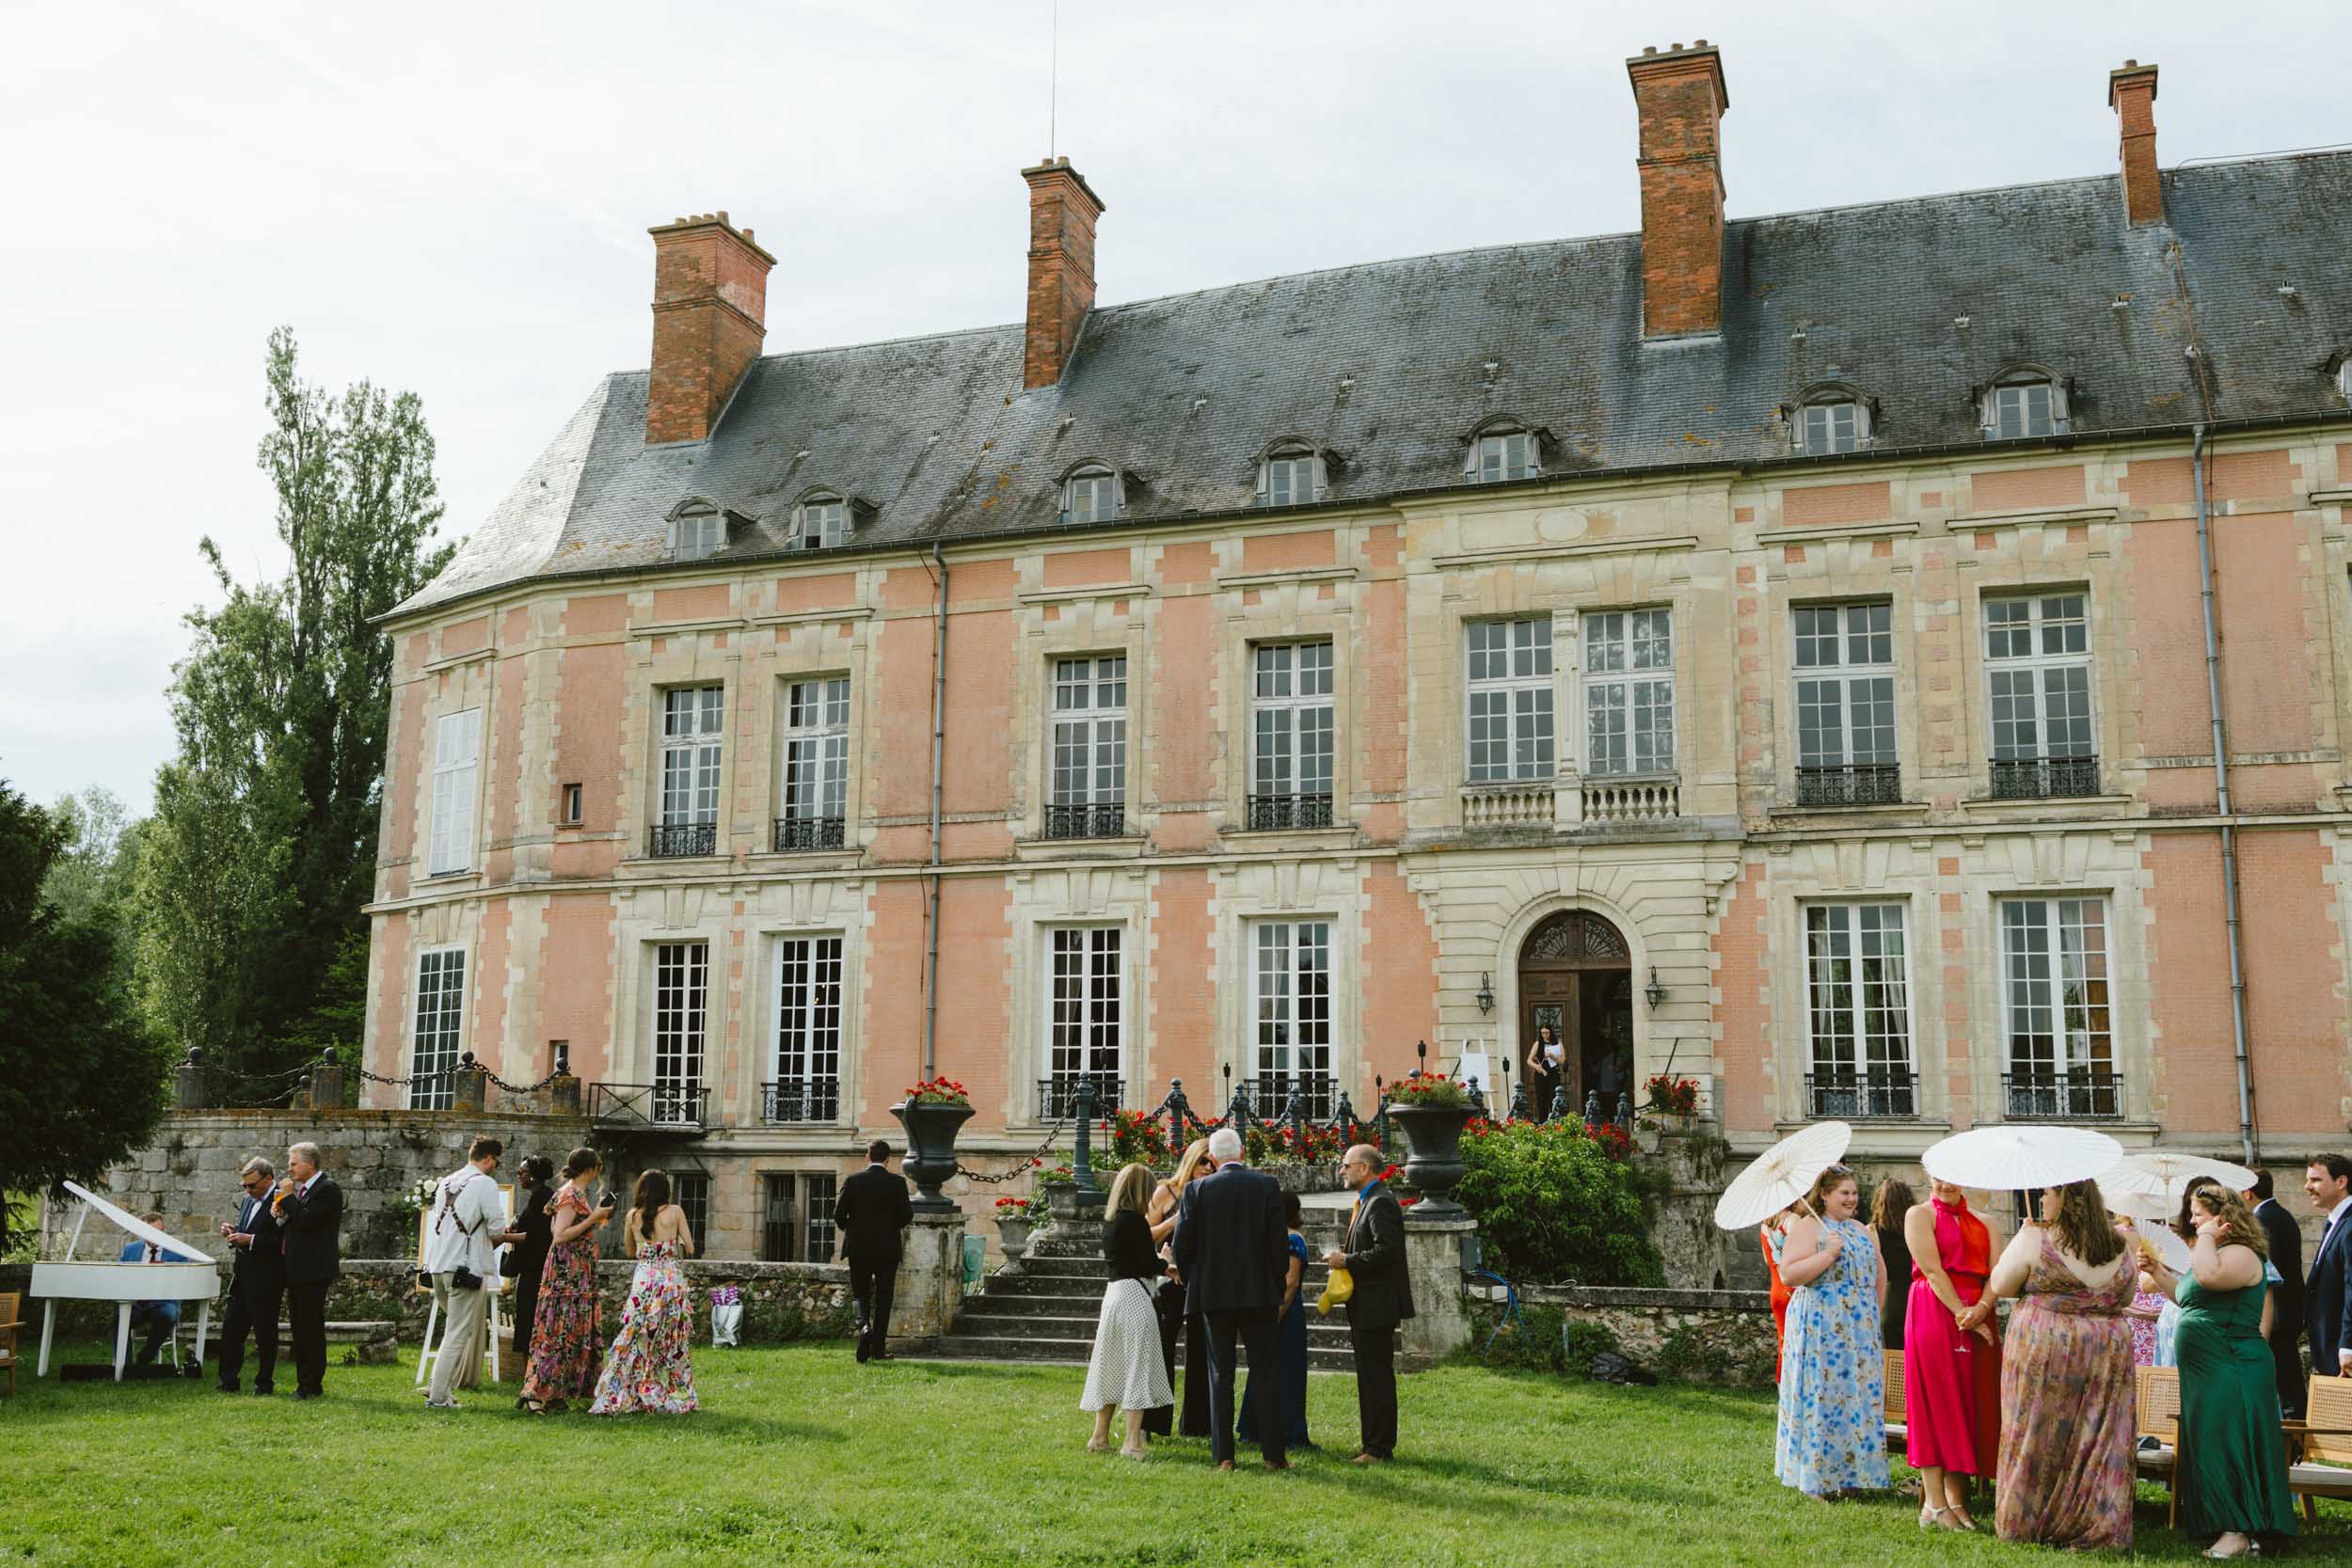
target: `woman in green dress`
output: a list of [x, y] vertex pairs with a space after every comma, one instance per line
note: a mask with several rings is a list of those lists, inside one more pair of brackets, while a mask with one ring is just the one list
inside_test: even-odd
[[2215, 1186], [2199, 1192], [2190, 1206], [2196, 1231], [2189, 1272], [2179, 1278], [2175, 1293], [2182, 1309], [2176, 1338], [2181, 1387], [2182, 1506], [2187, 1532], [2217, 1536], [2204, 1557], [2219, 1560], [2259, 1552], [2258, 1536], [2293, 1534], [2296, 1531], [2273, 1363], [2265, 1337], [2269, 1324], [2265, 1233], [2239, 1196]]

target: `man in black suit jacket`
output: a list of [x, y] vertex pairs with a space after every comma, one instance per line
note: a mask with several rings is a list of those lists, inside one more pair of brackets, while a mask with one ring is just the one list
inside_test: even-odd
[[256, 1394], [271, 1395], [278, 1349], [278, 1324], [285, 1286], [285, 1264], [279, 1226], [270, 1204], [275, 1170], [268, 1161], [256, 1157], [247, 1161], [240, 1177], [245, 1195], [236, 1222], [221, 1226], [222, 1236], [231, 1248], [232, 1273], [219, 1346], [216, 1387], [222, 1392], [238, 1393], [244, 1362], [246, 1338], [250, 1333], [257, 1354]]
[[2274, 1360], [2276, 1385], [2284, 1417], [2300, 1418], [2305, 1406], [2306, 1384], [2298, 1336], [2303, 1324], [2305, 1288], [2299, 1224], [2274, 1197], [2274, 1180], [2268, 1169], [2258, 1170], [2256, 1182], [2245, 1195], [2265, 1234], [2269, 1262], [2277, 1268], [2281, 1281], [2272, 1293], [2274, 1317], [2268, 1344]]
[[1394, 1355], [1398, 1323], [1415, 1316], [1406, 1260], [1402, 1206], [1376, 1176], [1382, 1164], [1377, 1151], [1364, 1144], [1349, 1148], [1341, 1166], [1343, 1183], [1358, 1195], [1343, 1248], [1327, 1253], [1327, 1264], [1349, 1269], [1354, 1286], [1347, 1305], [1351, 1344], [1358, 1378], [1361, 1449], [1352, 1463], [1366, 1465], [1393, 1459], [1398, 1421]]
[[892, 1359], [886, 1349], [896, 1275], [903, 1251], [902, 1230], [911, 1223], [913, 1212], [905, 1180], [888, 1169], [892, 1149], [884, 1139], [869, 1144], [867, 1167], [843, 1181], [835, 1201], [834, 1223], [844, 1239], [843, 1253], [849, 1267], [858, 1325], [857, 1362]]
[[2307, 1280], [2305, 1302], [2312, 1370], [2322, 1376], [2352, 1376], [2352, 1158], [2336, 1153], [2314, 1155], [2306, 1167], [2305, 1191], [2327, 1225]]
[[1243, 1164], [1240, 1135], [1230, 1128], [1219, 1128], [1210, 1137], [1209, 1153], [1219, 1169], [1186, 1185], [1180, 1202], [1171, 1250], [1185, 1290], [1185, 1312], [1205, 1316], [1209, 1330], [1210, 1394], [1213, 1457], [1221, 1470], [1234, 1468], [1235, 1434], [1234, 1374], [1237, 1338], [1254, 1371], [1250, 1388], [1263, 1462], [1267, 1469], [1286, 1469], [1285, 1432], [1277, 1413], [1278, 1308], [1287, 1277], [1289, 1256], [1281, 1190], [1275, 1179]]
[[286, 1175], [279, 1182], [273, 1208], [282, 1231], [281, 1248], [285, 1265], [287, 1310], [296, 1380], [296, 1400], [321, 1398], [326, 1362], [325, 1307], [326, 1292], [340, 1272], [339, 1230], [343, 1201], [337, 1184], [320, 1170], [321, 1154], [316, 1144], [304, 1142], [289, 1148]]

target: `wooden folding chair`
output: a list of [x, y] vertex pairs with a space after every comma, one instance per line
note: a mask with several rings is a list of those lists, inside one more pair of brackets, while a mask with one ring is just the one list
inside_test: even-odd
[[20, 1326], [21, 1292], [0, 1292], [0, 1366], [6, 1366], [10, 1396], [15, 1392], [17, 1356], [17, 1334]]
[[2135, 1449], [2138, 1467], [2163, 1476], [2169, 1490], [2169, 1524], [2178, 1527], [2180, 1455], [2179, 1442], [2180, 1389], [2177, 1368], [2140, 1367], [2137, 1370], [2136, 1425], [2138, 1436], [2156, 1435], [2164, 1446], [2153, 1453]]
[[2289, 1466], [2290, 1495], [2300, 1497], [2306, 1521], [2316, 1521], [2316, 1498], [2323, 1497], [2352, 1501], [2352, 1379], [2313, 1375], [2310, 1376], [2305, 1417], [2301, 1424], [2288, 1422], [2290, 1440], [2299, 1443], [2300, 1454]]
[[1899, 1350], [1886, 1350], [1883, 1353], [1884, 1384], [1883, 1413], [1885, 1440], [1889, 1452], [1907, 1449], [1907, 1409], [1903, 1353]]

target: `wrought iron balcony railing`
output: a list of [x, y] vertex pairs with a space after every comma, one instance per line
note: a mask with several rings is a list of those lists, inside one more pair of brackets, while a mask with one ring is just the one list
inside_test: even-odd
[[1294, 1089], [1302, 1096], [1305, 1116], [1321, 1120], [1333, 1116], [1339, 1090], [1338, 1081], [1334, 1076], [1311, 1074], [1294, 1075], [1262, 1072], [1245, 1082], [1250, 1095], [1251, 1112], [1258, 1119], [1276, 1119], [1285, 1115]]
[[1329, 828], [1333, 823], [1333, 797], [1330, 793], [1309, 794], [1250, 794], [1248, 804], [1248, 828], [1253, 832], [1262, 831]]
[[668, 858], [714, 855], [717, 851], [717, 832], [715, 821], [700, 823], [657, 824], [649, 829], [648, 854], [656, 858]]
[[1899, 803], [1901, 798], [1899, 764], [1870, 764], [1823, 767], [1799, 767], [1796, 773], [1797, 803], [1801, 806], [1846, 806]]
[[596, 1083], [591, 1085], [590, 1118], [594, 1125], [615, 1130], [649, 1130], [700, 1135], [707, 1128], [709, 1088], [691, 1080], [643, 1085]]
[[846, 821], [842, 816], [790, 816], [774, 819], [772, 846], [775, 852], [842, 849], [846, 841]]
[[761, 1085], [762, 1121], [771, 1124], [807, 1123], [830, 1123], [839, 1120], [839, 1079], [834, 1077], [773, 1080]]
[[1994, 800], [2023, 800], [2091, 797], [2102, 791], [2097, 756], [2055, 758], [1991, 759], [1990, 781]]
[[2122, 1078], [2117, 1073], [2086, 1069], [2046, 1069], [2017, 1071], [2003, 1075], [2005, 1117], [2010, 1120], [2078, 1120], [2121, 1119], [2123, 1115]]
[[1059, 1073], [1039, 1082], [1040, 1120], [1052, 1122], [1075, 1113], [1080, 1083], [1090, 1080], [1094, 1087], [1094, 1115], [1100, 1118], [1123, 1106], [1123, 1074], [1115, 1072]]
[[1805, 1077], [1805, 1093], [1810, 1119], [1907, 1120], [1918, 1117], [1917, 1075], [1909, 1069], [1873, 1069], [1863, 1071], [1818, 1071]]
[[1122, 836], [1125, 831], [1123, 803], [1048, 804], [1044, 810], [1044, 838], [1051, 839], [1113, 838]]

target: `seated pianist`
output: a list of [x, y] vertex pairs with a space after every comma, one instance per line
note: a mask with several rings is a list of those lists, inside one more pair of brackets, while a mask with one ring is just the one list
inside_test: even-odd
[[[131, 1320], [134, 1329], [145, 1328], [146, 1338], [134, 1364], [140, 1369], [153, 1366], [165, 1342], [170, 1338], [180, 1321], [181, 1307], [179, 1301], [139, 1301], [133, 1304]], [[122, 1247], [118, 1261], [150, 1263], [179, 1261], [163, 1254], [160, 1248], [151, 1243], [135, 1237]], [[161, 1229], [165, 1216], [157, 1211], [140, 1214], [142, 1222]]]

